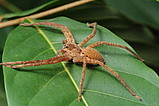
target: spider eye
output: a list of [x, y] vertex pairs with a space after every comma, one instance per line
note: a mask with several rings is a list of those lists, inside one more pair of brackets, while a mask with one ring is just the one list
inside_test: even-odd
[[65, 46], [65, 48], [68, 48], [68, 46]]

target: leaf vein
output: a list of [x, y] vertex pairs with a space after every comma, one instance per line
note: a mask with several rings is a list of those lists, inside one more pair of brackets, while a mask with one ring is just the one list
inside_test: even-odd
[[[101, 94], [104, 95], [111, 96], [115, 98], [118, 98], [123, 99], [129, 101], [135, 102], [140, 104], [144, 104], [140, 102], [139, 102], [129, 99], [122, 97], [114, 95], [107, 93], [94, 90], [84, 89], [84, 91], [88, 92]], [[145, 103], [144, 105], [146, 105]]]
[[47, 49], [41, 52], [35, 56], [32, 60], [33, 60], [37, 57], [46, 52], [52, 49], [53, 48], [48, 48], [50, 49]]
[[41, 88], [34, 96], [30, 101], [28, 104], [29, 105], [33, 99], [37, 96], [40, 91], [42, 91], [42, 89], [44, 89], [48, 83], [58, 76], [59, 75], [64, 72], [66, 71], [64, 70], [62, 71], [61, 71], [56, 74], [44, 84]]
[[70, 106], [74, 103], [75, 103], [76, 100], [77, 102], [77, 97], [76, 99], [72, 101], [73, 102], [68, 105], [69, 106]]
[[22, 42], [21, 41], [20, 45], [17, 46], [13, 49], [15, 50], [23, 44], [28, 41], [34, 36], [39, 33], [36, 33], [32, 35], [26, 39]]
[[133, 74], [123, 71], [120, 70], [120, 71], [117, 69], [113, 69], [121, 73], [129, 74], [129, 75], [138, 77], [139, 78], [140, 78], [149, 82], [158, 88], [159, 88], [158, 86], [157, 86], [152, 82], [151, 82], [143, 77]]

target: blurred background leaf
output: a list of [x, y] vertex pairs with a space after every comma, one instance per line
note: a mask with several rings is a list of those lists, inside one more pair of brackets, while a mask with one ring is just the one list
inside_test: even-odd
[[[70, 0], [66, 1], [62, 0], [49, 0], [51, 1], [47, 0], [49, 2], [44, 1], [44, 0], [40, 2], [38, 0], [34, 0], [31, 2], [33, 5], [35, 3], [32, 3], [32, 2], [36, 2], [38, 4], [34, 5], [35, 8], [31, 8], [28, 10], [26, 10], [29, 6], [26, 8], [25, 7], [21, 7], [22, 6], [23, 5], [20, 6], [20, 4], [22, 4], [21, 1], [19, 1], [18, 7], [20, 7], [22, 8], [19, 9], [18, 12], [14, 13], [4, 14], [3, 19], [5, 19], [17, 17], [29, 15], [37, 12], [43, 11], [47, 9], [56, 7], [70, 2], [72, 1], [76, 1], [74, 0]], [[37, 5], [38, 5], [40, 6], [35, 7]], [[30, 3], [30, 2], [29, 1], [28, 5]], [[18, 9], [16, 8], [17, 9], [13, 11], [15, 11]], [[39, 4], [43, 4], [41, 5]], [[23, 11], [24, 10], [26, 11]]]
[[129, 18], [139, 23], [148, 25], [154, 28], [159, 29], [159, 23], [158, 19], [159, 15], [158, 13], [159, 7], [159, 3], [155, 1], [151, 0], [120, 0], [120, 2], [119, 2], [116, 0], [106, 0], [106, 1], [111, 7], [116, 9], [121, 12]]
[[[154, 0], [120, 0], [120, 2], [116, 0], [97, 0], [94, 2], [90, 3], [80, 6], [55, 14], [45, 17], [42, 18], [44, 19], [53, 18], [59, 16], [66, 16], [79, 21], [84, 22], [92, 22], [96, 21], [99, 24], [107, 28], [126, 41], [136, 50], [141, 57], [145, 59], [146, 64], [150, 66], [152, 68], [158, 73], [159, 73], [159, 43], [158, 45], [159, 39], [159, 13], [158, 15], [159, 7], [159, 2], [158, 2]], [[4, 19], [3, 21], [5, 21], [19, 17], [17, 14], [24, 15], [24, 13], [30, 14], [39, 12], [53, 8], [70, 2], [76, 1], [78, 0], [57, 0], [57, 2], [54, 0], [7, 0], [6, 4], [3, 4], [6, 0], [0, 0], [0, 15], [3, 16], [8, 15], [8, 13], [12, 13], [12, 17]], [[13, 27], [9, 27], [1, 29], [0, 30], [0, 56], [2, 53], [3, 48], [5, 41], [5, 40], [9, 32], [17, 26], [11, 26]], [[1, 76], [1, 85], [3, 85], [3, 79]], [[4, 86], [2, 86], [2, 90], [4, 90]], [[11, 6], [7, 5], [9, 4], [13, 5]], [[25, 11], [29, 11], [28, 13]], [[2, 70], [1, 67], [0, 70]], [[2, 72], [1, 75], [2, 77]], [[6, 93], [1, 93], [4, 94]]]

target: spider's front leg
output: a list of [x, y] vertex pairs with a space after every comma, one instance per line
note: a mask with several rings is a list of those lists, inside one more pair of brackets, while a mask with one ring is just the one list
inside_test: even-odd
[[49, 59], [43, 60], [39, 60], [27, 61], [23, 61], [9, 62], [0, 63], [0, 65], [3, 65], [7, 67], [14, 68], [28, 67], [32, 66], [36, 66], [50, 64], [55, 64], [59, 62], [66, 61], [67, 61], [71, 60], [71, 56], [70, 58], [67, 54], [63, 54], [63, 55], [53, 57]]
[[30, 24], [32, 23], [27, 23], [21, 24], [19, 25], [25, 26], [38, 25], [46, 25], [58, 28], [60, 28], [63, 33], [65, 36], [67, 41], [71, 43], [74, 43], [75, 45], [75, 41], [73, 36], [69, 29], [68, 30], [67, 26], [60, 24], [52, 22], [36, 22], [38, 23], [34, 23]]
[[87, 26], [93, 26], [94, 27], [92, 33], [86, 38], [77, 45], [81, 47], [82, 46], [95, 36], [97, 28], [97, 23], [95, 22], [93, 23], [89, 23], [91, 24], [87, 23]]

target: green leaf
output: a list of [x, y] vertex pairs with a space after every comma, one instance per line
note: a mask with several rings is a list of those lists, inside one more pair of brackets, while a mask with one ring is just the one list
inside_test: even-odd
[[159, 18], [158, 20], [159, 15], [158, 13], [159, 7], [159, 3], [157, 1], [151, 0], [120, 0], [120, 2], [117, 1], [119, 0], [105, 0], [109, 5], [123, 13], [131, 19], [132, 19], [140, 23], [146, 24], [154, 28], [159, 29]]
[[[0, 64], [2, 61], [2, 52], [4, 47], [5, 41], [9, 32], [14, 29], [12, 28], [14, 27], [8, 27], [6, 28], [0, 28]], [[2, 66], [0, 66], [0, 102], [1, 106], [8, 106], [7, 103], [5, 91], [4, 86], [4, 80], [3, 75]], [[4, 10], [1, 6], [0, 8], [0, 14], [4, 14], [7, 12], [5, 11]]]
[[[100, 66], [95, 67], [91, 66], [87, 67], [87, 68], [84, 86], [83, 98], [81, 102], [77, 102], [78, 90], [78, 86], [81, 78], [81, 74], [82, 66], [74, 64], [71, 62], [65, 62], [49, 65], [45, 65], [41, 66], [20, 68], [19, 70], [13, 69], [7, 67], [3, 67], [4, 71], [5, 83], [8, 100], [8, 104], [15, 106], [36, 105], [40, 106], [47, 105], [55, 106], [60, 105], [69, 105], [73, 106], [80, 105], [82, 106], [87, 105], [103, 106], [101, 105], [126, 106], [130, 105], [141, 106], [145, 106], [149, 105], [156, 106], [159, 104], [158, 100], [159, 96], [159, 80], [157, 75], [148, 67], [144, 63], [139, 60], [135, 58], [129, 53], [125, 50], [115, 47], [110, 47], [101, 45], [96, 48], [103, 56], [106, 61], [106, 64], [120, 74], [123, 79], [125, 80], [135, 93], [139, 95], [144, 101], [140, 101], [133, 97], [119, 81], [107, 72]], [[62, 32], [58, 29], [47, 26], [35, 27], [29, 27], [19, 26], [10, 33], [7, 39], [4, 51], [3, 58], [3, 62], [12, 61], [40, 60], [49, 58], [54, 57], [56, 51], [62, 48], [62, 40], [65, 38]], [[68, 18], [62, 17], [46, 20], [38, 20], [41, 21], [50, 21], [62, 24], [67, 26], [71, 31], [74, 36], [77, 43], [78, 43], [88, 36], [92, 32], [92, 28], [90, 28], [85, 24], [78, 22]], [[104, 27], [98, 26], [98, 30], [96, 36], [92, 39], [86, 44], [88, 45], [94, 42], [101, 41], [105, 41], [119, 44], [128, 46], [132, 49], [128, 44], [111, 32]]]
[[2, 106], [8, 106], [7, 103], [5, 92], [3, 84], [3, 78], [2, 67], [0, 67], [0, 102]]
[[[61, 0], [55, 0], [51, 1], [42, 5], [32, 9], [25, 11], [15, 13], [5, 14], [3, 18], [4, 19], [8, 18], [12, 18], [20, 16], [24, 16], [34, 13], [43, 9], [46, 8], [46, 7], [54, 4], [60, 1]], [[56, 5], [57, 5], [58, 4], [56, 4]]]

